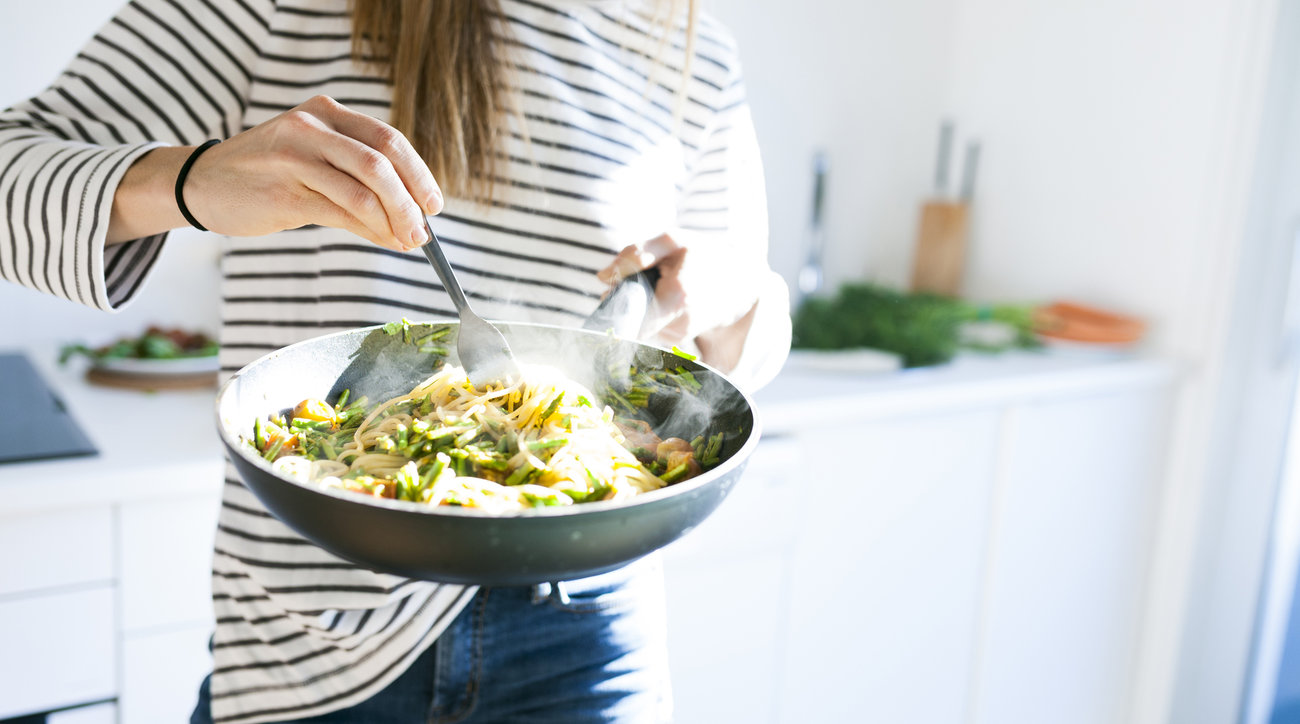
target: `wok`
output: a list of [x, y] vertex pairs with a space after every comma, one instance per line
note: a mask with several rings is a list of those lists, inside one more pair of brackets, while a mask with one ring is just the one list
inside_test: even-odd
[[338, 556], [367, 568], [425, 580], [484, 585], [523, 585], [582, 578], [618, 568], [672, 542], [701, 523], [736, 485], [760, 434], [751, 399], [716, 370], [661, 349], [592, 331], [522, 323], [498, 323], [520, 362], [553, 365], [599, 394], [612, 379], [608, 370], [686, 368], [701, 383], [706, 406], [693, 396], [658, 391], [650, 397], [649, 418], [659, 435], [692, 438], [702, 433], [726, 432], [719, 465], [699, 476], [622, 502], [598, 502], [530, 510], [509, 516], [490, 515], [477, 510], [377, 498], [298, 481], [278, 473], [248, 444], [254, 419], [287, 411], [304, 398], [335, 399], [346, 388], [374, 404], [408, 392], [433, 371], [433, 358], [407, 341], [448, 325], [446, 363], [455, 363], [455, 323], [412, 325], [411, 337], [386, 334], [381, 326], [362, 328], [315, 338], [275, 351], [246, 366], [223, 385], [216, 399], [219, 433], [241, 478], [272, 514], [306, 538]]

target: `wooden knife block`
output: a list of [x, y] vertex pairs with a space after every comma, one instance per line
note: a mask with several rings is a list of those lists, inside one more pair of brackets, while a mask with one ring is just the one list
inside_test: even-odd
[[910, 289], [915, 292], [927, 292], [952, 297], [960, 296], [965, 264], [966, 244], [969, 220], [969, 204], [958, 201], [930, 201], [922, 206]]

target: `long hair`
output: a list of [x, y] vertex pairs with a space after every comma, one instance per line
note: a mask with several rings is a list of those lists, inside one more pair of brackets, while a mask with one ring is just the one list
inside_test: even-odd
[[[497, 155], [508, 132], [508, 114], [520, 113], [516, 99], [508, 93], [511, 67], [502, 45], [509, 30], [499, 0], [353, 0], [353, 57], [381, 64], [393, 89], [389, 123], [404, 133], [427, 164], [446, 195], [480, 201], [490, 200], [496, 176]], [[657, 0], [656, 16], [662, 31], [661, 43], [666, 43], [683, 0]], [[698, 12], [698, 0], [684, 0], [687, 6], [684, 74], [689, 78]], [[679, 113], [686, 86], [683, 82], [678, 105]]]

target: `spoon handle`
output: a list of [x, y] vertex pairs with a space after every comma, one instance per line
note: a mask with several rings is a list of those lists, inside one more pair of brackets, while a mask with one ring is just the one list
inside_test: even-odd
[[421, 248], [434, 268], [447, 293], [450, 297], [458, 312], [463, 313], [469, 311], [469, 303], [462, 289], [457, 280], [453, 270], [442, 249], [439, 239], [433, 232], [426, 217], [425, 222], [426, 230], [430, 237], [430, 241]]

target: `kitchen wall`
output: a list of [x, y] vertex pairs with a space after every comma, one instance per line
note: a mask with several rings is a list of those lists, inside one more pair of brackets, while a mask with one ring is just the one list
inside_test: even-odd
[[811, 211], [813, 153], [824, 148], [830, 164], [826, 201], [827, 273], [829, 286], [847, 279], [867, 277], [901, 285], [909, 276], [918, 204], [933, 182], [934, 158], [940, 120], [947, 110], [952, 61], [951, 36], [957, 0], [914, 0], [907, 2], [868, 0], [846, 3], [833, 0], [706, 0], [705, 6], [730, 27], [740, 44], [748, 92], [763, 153], [770, 211], [772, 265], [792, 283], [803, 261]]
[[[103, 343], [125, 334], [137, 334], [150, 324], [179, 325], [215, 333], [218, 323], [217, 244], [195, 231], [175, 231], [160, 260], [155, 273], [133, 304], [117, 314], [105, 314], [12, 284], [0, 281], [0, 348], [21, 345], [74, 342]], [[114, 0], [44, 0], [35, 3], [6, 0], [0, 25], [0, 68], [0, 108], [35, 94], [53, 80], [80, 47], [121, 5]]]
[[1157, 349], [1184, 349], [1180, 325], [1193, 291], [1205, 283], [1207, 256], [1224, 195], [1215, 167], [1224, 151], [1226, 122], [1225, 93], [1239, 60], [1233, 45], [1238, 10], [1227, 0], [1055, 0], [1049, 4], [1028, 0], [960, 0], [955, 14], [949, 96], [952, 113], [986, 144], [968, 278], [970, 293], [979, 297], [1076, 298], [1141, 314], [1153, 322]]

